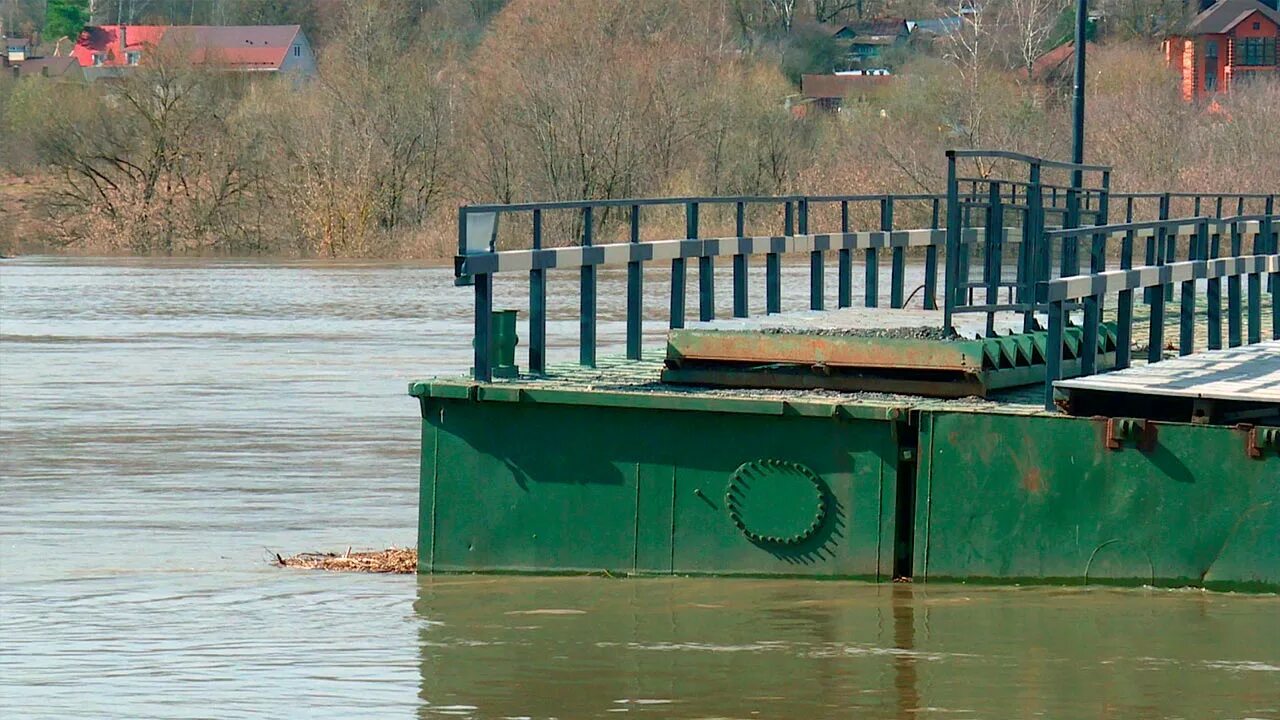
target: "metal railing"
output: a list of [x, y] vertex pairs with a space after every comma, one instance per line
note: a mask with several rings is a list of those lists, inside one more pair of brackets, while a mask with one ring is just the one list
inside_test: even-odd
[[[861, 255], [864, 282], [863, 307], [879, 306], [883, 253], [888, 252], [889, 307], [905, 307], [906, 254], [914, 248], [924, 260], [923, 307], [936, 310], [939, 289], [947, 328], [954, 313], [1020, 311], [1029, 330], [1048, 307], [1034, 295], [1039, 283], [1079, 274], [1078, 243], [1091, 238], [1090, 272], [1105, 271], [1111, 241], [1120, 241], [1122, 267], [1131, 267], [1133, 242], [1147, 237], [1148, 265], [1174, 261], [1184, 240], [1189, 247], [1194, 229], [1189, 220], [1105, 225], [1110, 207], [1123, 201], [1126, 222], [1148, 213], [1165, 216], [1179, 200], [1213, 206], [1219, 215], [1230, 202], [1240, 210], [1263, 202], [1270, 218], [1275, 195], [1191, 193], [1111, 193], [1107, 168], [1075, 165], [997, 151], [970, 150], [950, 152], [947, 194], [689, 197], [472, 205], [459, 207], [455, 273], [460, 283], [474, 285], [474, 376], [482, 382], [492, 379], [494, 278], [512, 272], [528, 276], [528, 371], [543, 374], [547, 363], [547, 282], [549, 270], [578, 270], [578, 362], [589, 367], [596, 365], [598, 268], [626, 265], [626, 357], [641, 359], [645, 271], [656, 262], [669, 263], [671, 283], [666, 324], [673, 329], [686, 325], [688, 263], [697, 263], [696, 317], [703, 322], [716, 318], [716, 259], [731, 260], [732, 317], [746, 317], [750, 314], [748, 273], [752, 256], [764, 256], [764, 312], [782, 313], [782, 257], [797, 254], [808, 256], [808, 310], [827, 308], [826, 265], [834, 253], [837, 272], [835, 306], [853, 307], [854, 259]], [[956, 159], [979, 157], [1026, 164], [1027, 179], [961, 177], [954, 169]], [[665, 211], [682, 214], [683, 234], [648, 237], [646, 220]], [[1106, 173], [1096, 185], [1076, 187], [1046, 182], [1044, 171]], [[732, 232], [719, 236], [704, 229], [710, 217], [731, 220]], [[1016, 250], [1015, 277], [1005, 278], [1004, 249]], [[981, 275], [971, 281], [970, 255], [981, 254]], [[524, 231], [499, 243], [500, 228]], [[940, 252], [946, 263], [942, 288], [938, 287]], [[901, 228], [904, 216], [928, 227]], [[875, 229], [854, 229], [859, 216]], [[1007, 304], [997, 302], [1002, 289], [1011, 295]], [[986, 292], [985, 303], [973, 302], [979, 292]]]
[[[1212, 351], [1224, 347], [1222, 281], [1227, 282], [1226, 343], [1229, 348], [1263, 341], [1263, 275], [1271, 297], [1271, 339], [1280, 339], [1280, 313], [1276, 303], [1280, 284], [1280, 215], [1266, 214], [1220, 218], [1198, 217], [1047, 231], [1046, 239], [1092, 238], [1095, 250], [1109, 237], [1121, 236], [1120, 269], [1106, 270], [1104, 254], [1092, 274], [1062, 277], [1040, 283], [1036, 293], [1047, 313], [1045, 409], [1054, 409], [1053, 383], [1063, 377], [1066, 329], [1073, 304], [1079, 304], [1082, 317], [1082, 334], [1075, 352], [1080, 362], [1080, 375], [1098, 373], [1098, 335], [1103, 306], [1109, 296], [1116, 297], [1116, 370], [1130, 367], [1134, 322], [1134, 291], [1144, 290], [1150, 310], [1147, 341], [1147, 363], [1157, 363], [1163, 359], [1166, 304], [1171, 301], [1175, 282], [1179, 285], [1178, 351], [1181, 356], [1194, 352], [1199, 280], [1204, 280], [1206, 348]], [[1189, 227], [1193, 230], [1186, 261], [1161, 262], [1160, 245]], [[1148, 260], [1154, 256], [1157, 262], [1134, 268], [1132, 262], [1135, 239], [1146, 237]]]
[[[697, 313], [701, 322], [715, 319], [715, 260], [732, 259], [732, 316], [749, 316], [748, 272], [751, 256], [765, 256], [765, 312], [782, 313], [782, 256], [807, 253], [809, 261], [809, 310], [826, 308], [825, 276], [828, 253], [835, 251], [837, 273], [836, 306], [842, 308], [853, 306], [854, 252], [861, 252], [864, 269], [864, 307], [879, 306], [882, 251], [889, 251], [889, 305], [895, 309], [905, 306], [906, 250], [921, 247], [924, 257], [923, 305], [936, 308], [939, 251], [946, 233], [939, 225], [944, 196], [927, 194], [890, 195], [754, 196], [662, 198], [462, 206], [459, 210], [459, 253], [455, 260], [455, 275], [475, 285], [475, 377], [483, 382], [492, 378], [491, 354], [493, 278], [502, 273], [527, 272], [529, 285], [529, 372], [540, 373], [546, 370], [547, 270], [574, 268], [579, 269], [579, 363], [591, 367], [596, 361], [597, 269], [608, 266], [627, 266], [626, 357], [641, 358], [645, 265], [665, 260], [670, 262], [671, 290], [667, 325], [673, 329], [685, 326], [688, 262], [697, 262]], [[684, 209], [684, 237], [658, 240], [642, 239], [644, 209], [664, 206]], [[578, 213], [572, 245], [548, 248], [544, 240], [545, 214], [556, 210]], [[528, 214], [529, 242], [526, 248], [498, 250], [498, 228], [501, 217]], [[729, 237], [704, 237], [699, 221], [708, 207], [731, 209], [735, 231]], [[624, 242], [597, 244], [598, 215], [607, 208], [621, 213], [627, 234]], [[896, 229], [895, 213], [905, 205], [916, 205], [916, 211], [930, 218], [928, 229]], [[778, 234], [748, 234], [763, 227], [750, 223], [749, 209], [763, 206], [781, 220]], [[850, 213], [858, 206], [871, 206], [878, 217], [878, 230], [853, 230]], [[830, 208], [831, 225], [815, 233], [815, 209]]]

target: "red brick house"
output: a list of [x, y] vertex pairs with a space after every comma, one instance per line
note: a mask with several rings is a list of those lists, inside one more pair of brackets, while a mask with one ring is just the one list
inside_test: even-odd
[[1186, 100], [1202, 100], [1216, 93], [1226, 92], [1253, 79], [1263, 77], [1280, 78], [1277, 45], [1280, 40], [1280, 13], [1255, 0], [1221, 0], [1196, 16], [1191, 22], [1185, 35], [1167, 39], [1164, 43], [1166, 63], [1180, 72], [1182, 94]]

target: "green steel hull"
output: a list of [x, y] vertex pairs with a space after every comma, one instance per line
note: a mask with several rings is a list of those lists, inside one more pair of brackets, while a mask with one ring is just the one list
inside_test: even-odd
[[[763, 394], [641, 391], [530, 381], [478, 384], [461, 381], [413, 384], [423, 415], [419, 548], [419, 572], [509, 572], [758, 575], [997, 582], [1103, 582], [1265, 590], [1280, 589], [1280, 456], [1273, 451], [1255, 459], [1246, 452], [1247, 431], [1233, 427], [1151, 422], [1150, 444], [1108, 448], [1106, 420], [1052, 415], [1021, 404]], [[750, 464], [768, 474], [776, 464], [805, 471], [731, 483]]]

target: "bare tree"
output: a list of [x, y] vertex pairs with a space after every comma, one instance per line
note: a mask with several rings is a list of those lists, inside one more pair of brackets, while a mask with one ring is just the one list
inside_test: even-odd
[[[1188, 16], [1188, 4], [1180, 0], [1104, 0], [1099, 9], [1106, 13], [1111, 27], [1121, 35], [1155, 39], [1176, 31], [1183, 25]], [[1192, 3], [1191, 7], [1199, 7]]]
[[812, 12], [814, 19], [818, 22], [827, 22], [835, 20], [848, 11], [862, 7], [862, 2], [858, 0], [812, 0]]
[[784, 32], [789, 32], [794, 24], [797, 0], [765, 0], [766, 6]]
[[1009, 60], [1008, 65], [1029, 72], [1038, 58], [1049, 49], [1057, 31], [1057, 20], [1068, 5], [1069, 0], [1002, 0], [984, 7], [984, 11], [995, 13], [999, 35], [1011, 46], [1008, 51]]

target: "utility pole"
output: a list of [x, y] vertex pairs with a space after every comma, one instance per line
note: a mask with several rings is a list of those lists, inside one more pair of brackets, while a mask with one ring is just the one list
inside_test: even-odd
[[[1084, 160], [1085, 104], [1085, 93], [1086, 43], [1088, 16], [1088, 0], [1076, 0], [1075, 37], [1075, 57], [1073, 95], [1072, 163], [1082, 164]], [[1077, 187], [1081, 185], [1081, 172], [1076, 170], [1073, 180]]]

